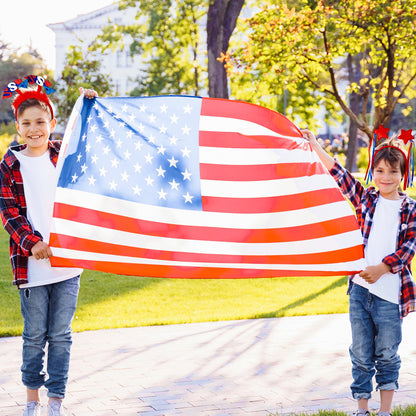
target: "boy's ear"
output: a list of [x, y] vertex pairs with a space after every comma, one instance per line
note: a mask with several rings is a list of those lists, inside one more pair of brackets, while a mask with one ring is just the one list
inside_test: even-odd
[[20, 134], [20, 127], [17, 121], [15, 121], [15, 126], [19, 134]]
[[51, 120], [50, 127], [51, 132], [53, 132], [55, 129], [57, 122], [58, 121], [54, 118]]

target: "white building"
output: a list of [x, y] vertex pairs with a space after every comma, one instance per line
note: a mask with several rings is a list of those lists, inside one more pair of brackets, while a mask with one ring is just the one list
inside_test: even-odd
[[[88, 57], [87, 48], [100, 33], [104, 27], [113, 24], [130, 24], [135, 21], [137, 9], [129, 7], [124, 10], [119, 10], [117, 3], [89, 13], [80, 15], [73, 19], [59, 23], [49, 24], [48, 26], [55, 34], [56, 63], [55, 78], [59, 78], [64, 67], [65, 59], [69, 46], [74, 45], [82, 46], [84, 56]], [[126, 45], [123, 50], [112, 51], [102, 55], [102, 62], [101, 71], [106, 74], [110, 74], [111, 82], [114, 85], [116, 94], [121, 95], [125, 95], [131, 91], [135, 85], [133, 81], [137, 75], [137, 71], [141, 65], [139, 56], [130, 57], [129, 45]]]

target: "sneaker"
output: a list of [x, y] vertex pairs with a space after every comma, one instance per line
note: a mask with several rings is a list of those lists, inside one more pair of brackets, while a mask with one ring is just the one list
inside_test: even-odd
[[377, 416], [392, 416], [392, 414], [388, 412], [380, 411], [377, 413]]
[[62, 401], [60, 400], [51, 400], [51, 401], [48, 405], [48, 416], [66, 416], [62, 405]]
[[353, 416], [370, 416], [370, 415], [369, 411], [368, 411], [364, 409], [360, 409], [358, 410], [353, 413]]
[[40, 416], [41, 414], [41, 406], [39, 402], [35, 401], [32, 401], [27, 403], [23, 413], [22, 416]]

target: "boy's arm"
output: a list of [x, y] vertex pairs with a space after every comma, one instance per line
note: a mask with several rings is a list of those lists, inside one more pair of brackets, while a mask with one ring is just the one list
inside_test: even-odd
[[349, 172], [336, 162], [321, 146], [316, 139], [315, 135], [308, 130], [301, 130], [304, 138], [308, 140], [312, 148], [317, 154], [324, 165], [337, 183], [345, 197], [349, 199], [355, 208], [361, 203], [362, 195], [365, 189], [359, 181]]
[[43, 240], [40, 234], [35, 232], [25, 217], [20, 214], [17, 206], [15, 197], [12, 192], [12, 185], [9, 177], [2, 172], [0, 174], [0, 208], [1, 216], [4, 227], [14, 241], [19, 245], [26, 256], [30, 256], [32, 248], [39, 242]]
[[327, 169], [329, 172], [335, 165], [335, 161], [321, 146], [318, 142], [314, 134], [308, 130], [301, 130], [302, 133], [304, 138], [308, 140], [310, 144], [313, 149], [317, 154], [319, 157], [321, 161]]

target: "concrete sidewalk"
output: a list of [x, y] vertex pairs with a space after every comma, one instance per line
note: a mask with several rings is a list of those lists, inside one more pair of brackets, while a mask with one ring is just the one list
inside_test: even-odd
[[[349, 387], [351, 382], [348, 349], [351, 337], [347, 314], [232, 321], [95, 331], [74, 334], [68, 395], [65, 401], [69, 416], [105, 416], [126, 415], [156, 416], [169, 415], [204, 416], [236, 416], [282, 414], [294, 412], [309, 412], [321, 409], [355, 410], [355, 403], [350, 396]], [[0, 416], [21, 415], [25, 400], [25, 393], [20, 381], [21, 338], [0, 338]], [[400, 350], [403, 363], [400, 380], [401, 389], [395, 396], [395, 406], [416, 403], [416, 314], [411, 314], [403, 323], [404, 338]], [[370, 403], [373, 409], [378, 409], [378, 393]], [[46, 403], [46, 394], [42, 390], [42, 401]]]

